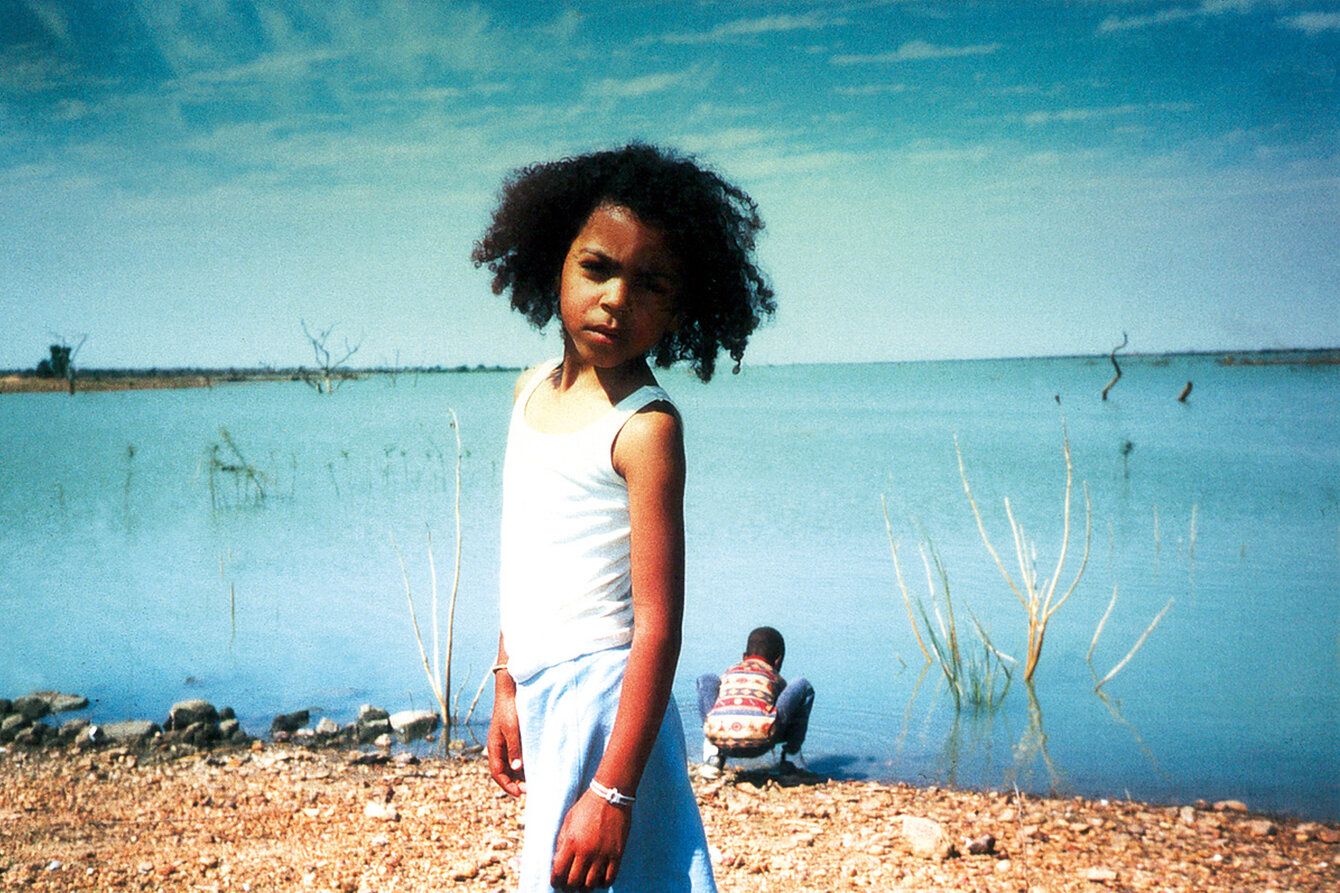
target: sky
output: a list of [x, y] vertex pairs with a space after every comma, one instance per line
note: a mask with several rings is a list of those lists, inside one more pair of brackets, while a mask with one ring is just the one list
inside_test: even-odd
[[468, 260], [507, 172], [530, 163], [641, 139], [687, 151], [751, 193], [767, 222], [758, 253], [778, 296], [778, 314], [751, 342], [746, 363], [852, 362], [1106, 353], [1128, 333], [1130, 352], [1340, 347], [1340, 3], [1320, 0], [1078, 0], [1074, 2], [787, 2], [391, 2], [387, 0], [82, 0], [0, 0], [0, 369], [33, 368], [52, 342], [83, 343], [75, 363], [88, 368], [293, 366], [314, 360], [302, 327], [331, 331], [331, 346], [358, 346], [355, 365], [522, 365], [559, 352], [555, 333], [535, 334]]

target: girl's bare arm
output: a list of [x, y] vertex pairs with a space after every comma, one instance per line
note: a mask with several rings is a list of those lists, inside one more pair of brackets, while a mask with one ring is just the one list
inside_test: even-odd
[[[620, 432], [614, 448], [614, 466], [628, 483], [634, 634], [611, 738], [595, 774], [595, 781], [629, 795], [635, 794], [667, 708], [680, 648], [684, 585], [684, 543], [683, 496], [685, 469], [682, 433], [678, 418], [670, 412], [656, 411], [635, 414]], [[614, 806], [587, 790], [566, 816], [557, 842], [551, 884], [562, 889], [588, 889], [610, 885], [616, 877], [630, 825], [630, 808]]]
[[496, 664], [504, 668], [495, 671], [495, 694], [488, 738], [487, 752], [490, 772], [495, 781], [508, 793], [515, 797], [525, 792], [525, 779], [518, 717], [515, 703], [516, 685], [506, 668], [507, 654], [503, 640], [500, 634]]

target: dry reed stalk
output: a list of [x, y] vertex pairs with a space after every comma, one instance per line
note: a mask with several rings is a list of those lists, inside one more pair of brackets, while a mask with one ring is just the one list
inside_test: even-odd
[[437, 575], [430, 530], [428, 534], [428, 558], [430, 571], [431, 615], [433, 642], [433, 654], [431, 667], [421, 633], [405, 562], [392, 533], [391, 541], [401, 568], [411, 622], [424, 670], [438, 704], [443, 727], [442, 741], [444, 748], [449, 740], [453, 724], [449, 702], [451, 689], [450, 671], [453, 643], [454, 617], [460, 578], [462, 531], [460, 508], [460, 471], [463, 452], [460, 439], [458, 421], [454, 410], [448, 410], [451, 414], [451, 426], [456, 435], [457, 455], [454, 517], [456, 534], [453, 581], [448, 608], [448, 623], [445, 654], [440, 647], [438, 612], [439, 594]]
[[893, 537], [885, 496], [881, 495], [881, 502], [897, 580], [910, 624], [927, 664], [931, 663], [933, 659], [922, 638], [912, 612], [908, 590], [901, 571], [897, 544]]
[[1003, 501], [1009, 521], [1020, 571], [1020, 580], [1018, 584], [1008, 571], [986, 532], [983, 520], [968, 481], [960, 448], [955, 436], [955, 450], [962, 482], [982, 539], [998, 568], [1028, 614], [1028, 644], [1024, 676], [1026, 683], [1031, 681], [1039, 659], [1048, 622], [1074, 592], [1087, 566], [1091, 542], [1091, 505], [1087, 484], [1084, 485], [1086, 516], [1084, 552], [1080, 568], [1064, 593], [1057, 599], [1057, 590], [1069, 550], [1073, 483], [1073, 467], [1068, 438], [1063, 425], [1063, 447], [1066, 469], [1062, 541], [1055, 569], [1048, 580], [1040, 586], [1037, 574], [1035, 545], [1028, 538], [1014, 515], [1008, 497]]
[[[1121, 670], [1127, 665], [1171, 607], [1174, 599], [1170, 598], [1163, 608], [1153, 619], [1124, 658], [1115, 665], [1101, 680], [1097, 680], [1095, 686], [1095, 692], [1100, 692], [1101, 688]], [[1116, 587], [1107, 611], [1095, 632], [1094, 638], [1089, 651], [1090, 665], [1091, 672], [1093, 672], [1091, 660], [1093, 648], [1096, 644], [1103, 625], [1111, 611], [1116, 599]]]

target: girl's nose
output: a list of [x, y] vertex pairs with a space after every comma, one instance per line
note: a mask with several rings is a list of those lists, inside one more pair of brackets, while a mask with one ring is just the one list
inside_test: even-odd
[[621, 277], [615, 276], [606, 281], [601, 298], [601, 306], [608, 311], [613, 312], [621, 311], [627, 308], [629, 297], [628, 283]]

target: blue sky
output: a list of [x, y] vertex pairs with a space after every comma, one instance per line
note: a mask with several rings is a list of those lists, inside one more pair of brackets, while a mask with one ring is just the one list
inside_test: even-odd
[[53, 338], [89, 337], [78, 359], [84, 366], [283, 365], [311, 362], [300, 319], [360, 343], [359, 364], [527, 363], [557, 351], [555, 337], [532, 335], [467, 260], [503, 174], [518, 165], [637, 138], [694, 153], [752, 192], [768, 222], [760, 252], [778, 293], [779, 315], [751, 344], [748, 362], [858, 361], [1104, 353], [1129, 331], [1131, 351], [1340, 346], [1340, 2], [1143, 2], [421, 2], [318, 0], [175, 2], [0, 0], [0, 368], [31, 368]]

